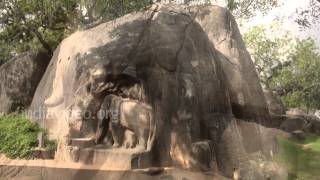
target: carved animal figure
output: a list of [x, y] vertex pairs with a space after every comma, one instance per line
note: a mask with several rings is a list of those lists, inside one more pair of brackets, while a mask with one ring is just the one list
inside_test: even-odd
[[125, 130], [123, 142], [123, 146], [127, 149], [131, 148], [135, 148], [138, 142], [138, 141], [135, 134], [133, 134], [135, 133], [129, 130]]
[[193, 165], [196, 167], [199, 167], [201, 170], [206, 171], [211, 170], [209, 169], [213, 167], [212, 166], [211, 164], [214, 159], [214, 150], [212, 146], [210, 141], [198, 141], [200, 142], [195, 142], [191, 144], [191, 152], [194, 159]]
[[125, 130], [131, 130], [135, 135], [137, 137], [138, 143], [136, 147], [137, 149], [146, 150], [150, 150], [153, 144], [155, 136], [156, 126], [153, 115], [152, 107], [136, 100], [124, 99], [119, 103], [118, 116], [118, 121], [116, 121], [114, 117], [111, 123], [111, 129], [115, 147], [123, 144], [123, 138]]
[[233, 175], [233, 179], [236, 180], [240, 180], [241, 179], [240, 170], [241, 169], [235, 168], [234, 167]]
[[104, 124], [110, 124], [112, 136], [114, 141], [113, 146], [115, 148], [123, 146], [127, 148], [132, 148], [134, 147], [140, 150], [150, 150], [153, 144], [155, 138], [156, 132], [156, 124], [153, 117], [153, 112], [152, 107], [146, 104], [136, 100], [124, 99], [113, 95], [105, 97], [101, 107], [102, 111], [108, 110], [108, 116], [104, 118]]

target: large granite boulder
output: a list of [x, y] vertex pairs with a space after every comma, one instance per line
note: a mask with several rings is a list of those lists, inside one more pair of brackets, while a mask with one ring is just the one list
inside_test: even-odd
[[50, 60], [50, 57], [44, 53], [36, 53], [29, 52], [20, 55], [14, 58], [3, 64], [0, 68], [0, 113], [9, 113], [15, 111], [19, 109], [23, 109], [27, 108], [31, 103], [38, 84], [42, 77]]
[[314, 115], [319, 119], [320, 119], [320, 110], [316, 110]]
[[307, 133], [320, 134], [320, 118], [318, 118], [316, 113], [311, 112], [307, 113], [307, 112], [301, 109], [296, 108], [290, 109], [286, 112], [286, 116], [282, 116], [284, 121], [280, 124], [279, 128], [283, 130], [288, 132], [295, 133], [296, 131], [301, 132]]
[[[141, 168], [145, 166], [169, 166], [176, 165], [188, 168], [203, 170], [218, 169], [228, 176], [232, 175], [233, 169], [245, 165], [247, 153], [261, 150], [262, 146], [259, 128], [239, 129], [236, 118], [261, 124], [267, 125], [270, 118], [264, 95], [251, 59], [245, 47], [235, 20], [227, 10], [216, 6], [198, 7], [153, 5], [149, 10], [131, 14], [88, 30], [78, 31], [63, 41], [55, 52], [47, 70], [38, 87], [30, 109], [37, 113], [30, 115], [32, 119], [48, 129], [51, 137], [59, 140], [57, 159], [79, 161], [94, 163], [102, 160], [106, 156], [105, 162], [110, 162], [109, 166], [115, 166], [123, 163], [125, 168]], [[98, 145], [93, 147], [73, 147], [74, 142], [82, 142], [79, 144], [89, 144], [93, 141]], [[242, 134], [249, 129], [252, 137], [246, 140]], [[256, 145], [245, 148], [246, 142]], [[107, 145], [113, 144], [113, 149]]]
[[316, 116], [308, 116], [307, 118], [309, 125], [309, 130], [308, 128], [309, 132], [319, 135], [320, 135], [320, 118]]
[[216, 50], [215, 53], [221, 64], [226, 80], [225, 84], [227, 85], [228, 92], [230, 99], [230, 103], [232, 107], [232, 112], [234, 116], [241, 119], [250, 120], [269, 126], [271, 120], [265, 98], [253, 63], [242, 38], [235, 20], [227, 10], [216, 6], [211, 7], [207, 6], [193, 11], [197, 14], [195, 19], [201, 26]]
[[269, 90], [264, 90], [264, 94], [268, 107], [270, 114], [274, 116], [278, 116], [285, 115], [286, 113], [286, 109], [281, 100], [280, 97], [279, 97], [271, 91]]
[[286, 111], [286, 115], [291, 116], [300, 117], [304, 117], [308, 114], [307, 113], [305, 110], [297, 108], [291, 108]]
[[294, 117], [287, 117], [285, 121], [281, 123], [280, 129], [281, 129], [287, 132], [301, 131], [305, 131], [306, 130], [308, 125], [308, 121], [303, 117], [296, 117], [292, 116]]

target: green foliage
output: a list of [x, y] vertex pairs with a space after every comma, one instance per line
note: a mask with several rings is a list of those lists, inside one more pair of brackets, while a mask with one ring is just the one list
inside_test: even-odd
[[41, 129], [36, 125], [29, 122], [25, 117], [18, 115], [20, 116], [5, 116], [0, 118], [0, 152], [5, 154], [11, 158], [25, 158], [30, 157], [32, 152], [32, 148], [37, 145], [37, 136]]
[[30, 50], [38, 50], [42, 49], [47, 50], [50, 55], [54, 49], [63, 38], [65, 31], [69, 29], [69, 25], [75, 15], [74, 9], [76, 4], [76, 0], [54, 0], [56, 1], [48, 0], [7, 0], [0, 2], [0, 23], [2, 30], [0, 33], [0, 51], [2, 52], [0, 55], [0, 59], [10, 59], [13, 55]]
[[89, 24], [95, 21], [105, 20], [103, 21], [111, 20], [129, 13], [136, 11], [138, 11], [152, 4], [152, 0], [83, 0], [79, 1], [79, 9], [82, 15], [81, 19], [81, 23], [85, 24]]
[[317, 51], [317, 47], [315, 43], [312, 39], [296, 40], [290, 38], [288, 34], [278, 37], [272, 37], [271, 33], [276, 35], [276, 31], [271, 28], [267, 28], [262, 26], [255, 27], [244, 35], [244, 39], [251, 55], [253, 59], [262, 84], [266, 88], [276, 91], [281, 97], [287, 107], [298, 107], [306, 109], [320, 109], [320, 55]]
[[297, 12], [298, 16], [296, 20], [296, 21], [301, 28], [310, 28], [313, 24], [317, 24], [318, 21], [319, 23], [320, 17], [320, 0], [310, 0], [309, 2], [309, 6], [308, 6], [305, 8], [298, 8], [296, 12]]
[[[12, 115], [0, 116], [0, 153], [4, 153], [10, 158], [32, 158], [32, 152], [33, 148], [37, 147], [38, 140], [37, 142], [38, 133], [42, 132], [44, 133], [46, 132], [36, 124], [31, 122], [22, 115], [15, 115], [17, 114]], [[52, 150], [55, 149], [56, 145], [55, 142], [49, 141], [47, 143], [49, 148]]]
[[283, 67], [288, 66], [290, 60], [289, 60], [288, 56], [294, 52], [294, 48], [295, 44], [294, 39], [290, 38], [288, 33], [281, 37], [272, 37], [271, 34], [274, 31], [276, 31], [276, 25], [271, 27], [259, 26], [254, 27], [244, 35], [244, 40], [254, 62], [261, 81], [263, 85], [268, 89], [270, 88], [270, 84], [273, 78], [278, 75], [279, 72]]
[[56, 151], [57, 149], [57, 141], [53, 140], [47, 140], [46, 143], [46, 149], [49, 151]]
[[[269, 11], [275, 7], [279, 6], [279, 5], [281, 1], [277, 0], [226, 0], [227, 4], [227, 7], [233, 14], [237, 19], [248, 19], [254, 17], [258, 12], [263, 14], [264, 15], [269, 12]], [[310, 28], [313, 24], [317, 24], [319, 22], [320, 18], [320, 0], [308, 0], [309, 4], [308, 6], [296, 9], [296, 15], [295, 20], [300, 27], [303, 28]], [[287, 2], [285, 3], [289, 3], [291, 2]]]
[[305, 40], [299, 40], [295, 48], [295, 52], [290, 55], [290, 64], [282, 69], [277, 76], [272, 79], [272, 88], [277, 90], [282, 97], [285, 104], [290, 107], [301, 107], [307, 109], [320, 109], [320, 55], [317, 51], [317, 47], [313, 39], [307, 39]]
[[278, 6], [279, 4], [279, 0], [227, 0], [227, 5], [228, 9], [232, 12], [235, 17], [239, 19], [248, 19], [254, 16], [257, 12], [258, 11], [262, 13], [262, 14], [266, 14], [270, 10], [273, 8]]
[[320, 136], [308, 135], [305, 141], [299, 141], [292, 139], [277, 138], [277, 141], [279, 145], [279, 152], [276, 156], [276, 160], [285, 165], [290, 173], [297, 175], [298, 179], [314, 179], [320, 176], [319, 167], [320, 169]]
[[139, 10], [151, 4], [152, 0], [83, 0], [79, 1], [75, 0], [8, 0], [0, 2], [0, 30], [0, 60], [7, 60], [17, 54], [30, 50], [37, 51], [43, 49], [47, 51], [51, 54], [63, 38], [83, 26], [89, 24], [113, 19], [128, 13]]
[[[154, 1], [150, 0], [53, 0], [5, 0], [0, 2], [0, 60], [8, 60], [13, 56], [22, 52], [30, 50], [37, 51], [41, 49], [46, 49], [50, 55], [62, 39], [79, 28], [87, 25], [98, 24], [103, 21], [108, 21], [134, 11], [138, 11], [151, 5]], [[265, 14], [271, 9], [279, 5], [279, 0], [227, 0], [227, 8], [235, 15], [237, 19], [248, 19], [254, 16], [258, 12]], [[304, 15], [311, 12], [315, 12], [315, 10], [311, 11], [305, 10]], [[316, 0], [311, 1], [317, 4]], [[188, 2], [193, 0], [185, 0]]]

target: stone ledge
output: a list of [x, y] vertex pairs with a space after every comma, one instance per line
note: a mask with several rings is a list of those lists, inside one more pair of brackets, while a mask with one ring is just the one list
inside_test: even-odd
[[94, 140], [91, 138], [74, 138], [70, 140], [70, 144], [71, 146], [75, 146], [81, 148], [86, 148], [94, 146], [95, 144]]
[[73, 162], [79, 162], [84, 164], [88, 164], [99, 165], [107, 166], [113, 169], [119, 169], [123, 170], [138, 169], [147, 168], [152, 166], [152, 158], [150, 152], [147, 151], [139, 152], [134, 149], [112, 149], [90, 148], [81, 148], [69, 146], [68, 149]]
[[44, 148], [37, 148], [33, 150], [33, 157], [37, 159], [54, 159], [54, 153], [55, 155], [54, 151], [51, 151]]

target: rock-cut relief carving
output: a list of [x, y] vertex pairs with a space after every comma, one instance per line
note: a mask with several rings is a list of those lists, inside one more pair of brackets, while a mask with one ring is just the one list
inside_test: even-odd
[[143, 101], [143, 92], [142, 88], [140, 84], [137, 80], [132, 80], [132, 77], [126, 77], [125, 79], [119, 80], [116, 83], [118, 87], [116, 93], [106, 96], [101, 106], [100, 112], [105, 113], [105, 116], [99, 116], [99, 121], [98, 130], [96, 142], [101, 144], [106, 134], [110, 133], [112, 138], [113, 144], [113, 148], [122, 148], [140, 150], [150, 150], [154, 142], [156, 133], [156, 125], [155, 121], [153, 117], [153, 108], [149, 105]]
[[[71, 107], [71, 112], [76, 112], [78, 116], [70, 125], [73, 136], [78, 137], [83, 137], [83, 134], [89, 134], [89, 138], [94, 138], [96, 145], [106, 144], [106, 137], [110, 137], [108, 141], [112, 144], [112, 148], [118, 148], [134, 149], [138, 151], [150, 150], [154, 142], [156, 131], [156, 124], [153, 115], [153, 108], [148, 104], [144, 102], [144, 91], [142, 86], [135, 73], [135, 68], [130, 66], [124, 70], [121, 74], [116, 76], [107, 73], [107, 69], [103, 66], [96, 66], [90, 70], [84, 87], [80, 87], [75, 94], [75, 102]], [[103, 146], [107, 148], [111, 148], [107, 146]], [[97, 127], [91, 127], [95, 125]]]

